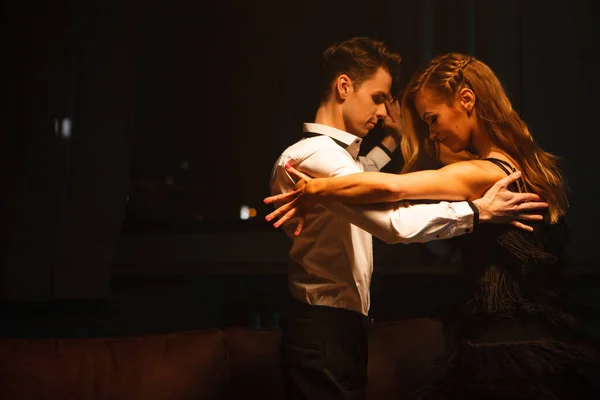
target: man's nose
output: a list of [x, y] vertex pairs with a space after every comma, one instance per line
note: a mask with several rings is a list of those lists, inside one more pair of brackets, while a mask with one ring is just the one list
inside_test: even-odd
[[382, 120], [383, 119], [387, 116], [387, 111], [384, 103], [378, 107], [375, 116], [376, 114], [377, 118]]

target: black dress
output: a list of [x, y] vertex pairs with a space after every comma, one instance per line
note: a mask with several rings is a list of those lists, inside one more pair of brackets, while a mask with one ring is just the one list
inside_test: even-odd
[[[568, 229], [563, 220], [555, 224], [538, 223], [530, 234], [507, 225], [482, 224], [475, 233], [453, 239], [464, 267], [465, 293], [461, 307], [443, 318], [447, 340], [447, 353], [435, 363], [431, 376], [413, 393], [416, 399], [510, 400], [523, 399], [555, 400], [598, 399], [600, 395], [594, 381], [587, 375], [598, 362], [598, 351], [582, 339], [578, 331], [581, 316], [578, 307], [574, 304], [571, 283], [566, 270], [565, 247], [568, 241]], [[509, 172], [500, 160], [488, 159]]]

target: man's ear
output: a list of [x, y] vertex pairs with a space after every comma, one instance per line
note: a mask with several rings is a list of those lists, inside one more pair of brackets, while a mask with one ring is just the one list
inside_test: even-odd
[[459, 93], [459, 97], [461, 104], [469, 116], [470, 116], [474, 108], [475, 104], [476, 97], [473, 91], [469, 88], [465, 87], [466, 88], [461, 89]]
[[348, 95], [352, 88], [352, 82], [350, 78], [345, 74], [340, 74], [336, 80], [335, 88], [336, 90], [336, 95], [341, 99], [345, 99]]

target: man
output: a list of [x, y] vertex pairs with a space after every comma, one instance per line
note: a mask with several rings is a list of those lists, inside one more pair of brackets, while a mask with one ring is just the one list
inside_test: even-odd
[[[507, 211], [515, 196], [525, 196], [502, 190], [502, 196], [493, 197], [502, 187], [496, 185], [484, 199], [468, 202], [425, 204], [407, 207], [387, 204], [375, 206], [317, 205], [305, 219], [302, 235], [294, 235], [295, 222], [284, 225], [285, 232], [294, 240], [290, 251], [289, 286], [292, 297], [290, 308], [282, 326], [281, 365], [288, 399], [364, 399], [367, 381], [367, 360], [368, 354], [366, 328], [370, 303], [369, 292], [372, 273], [372, 233], [388, 243], [407, 242], [425, 242], [469, 233], [476, 228], [481, 215], [481, 221], [498, 222], [499, 218], [517, 219]], [[326, 49], [323, 59], [323, 95], [313, 123], [304, 124], [304, 138], [284, 151], [275, 164], [271, 177], [271, 193], [278, 194], [294, 190], [295, 183], [284, 167], [290, 163], [303, 172], [314, 177], [336, 176], [380, 169], [387, 163], [396, 147], [396, 137], [388, 136], [365, 157], [358, 157], [361, 141], [381, 119], [388, 131], [393, 133], [397, 122], [388, 117], [389, 101], [396, 90], [400, 56], [388, 50], [383, 43], [367, 38], [354, 38]]]

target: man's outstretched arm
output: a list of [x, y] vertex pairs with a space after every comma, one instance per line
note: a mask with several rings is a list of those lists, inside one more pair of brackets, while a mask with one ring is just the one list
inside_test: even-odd
[[[476, 229], [479, 222], [500, 223], [510, 223], [521, 229], [531, 231], [533, 228], [521, 222], [543, 220], [542, 215], [534, 210], [547, 207], [537, 195], [510, 192], [507, 187], [521, 175], [516, 173], [497, 182], [485, 193], [483, 197], [472, 202], [441, 202], [434, 204], [425, 204], [407, 205], [403, 203], [389, 203], [352, 205], [330, 202], [324, 204], [333, 212], [388, 243], [401, 243], [424, 242], [452, 237], [472, 232]], [[302, 195], [290, 193], [265, 199], [269, 202], [278, 201], [286, 203], [267, 216], [268, 220], [280, 219], [274, 225], [278, 226], [295, 216], [300, 218], [296, 231], [298, 235], [301, 230], [305, 216], [315, 203], [302, 201]], [[288, 170], [301, 179], [306, 181], [312, 178], [292, 168]]]

